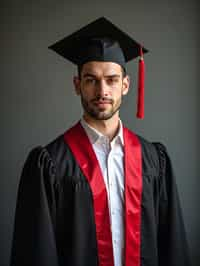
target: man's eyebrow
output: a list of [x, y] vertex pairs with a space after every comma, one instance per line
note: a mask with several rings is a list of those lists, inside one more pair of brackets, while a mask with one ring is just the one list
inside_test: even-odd
[[[118, 74], [111, 74], [109, 75], [105, 75], [106, 78], [120, 78], [120, 75]], [[97, 76], [94, 74], [90, 73], [86, 73], [82, 76], [85, 77], [92, 77], [96, 78]]]
[[106, 78], [120, 78], [120, 75], [118, 74], [113, 74], [109, 75], [105, 75]]
[[86, 73], [82, 76], [85, 77], [97, 77], [93, 74], [89, 73]]

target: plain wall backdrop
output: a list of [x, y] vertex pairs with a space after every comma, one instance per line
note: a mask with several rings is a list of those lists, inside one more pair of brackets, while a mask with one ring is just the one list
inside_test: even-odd
[[121, 112], [121, 117], [125, 124], [137, 133], [152, 141], [158, 141], [165, 144], [171, 157], [176, 175], [193, 265], [200, 265], [198, 261], [199, 256], [200, 236], [199, 226], [200, 222], [200, 216], [198, 203], [200, 182], [199, 175], [200, 169], [198, 157], [199, 145], [199, 107], [198, 102], [200, 94], [198, 88], [200, 77], [198, 72], [199, 62], [198, 46], [199, 42], [199, 5], [197, 0], [139, 1], [94, 1], [37, 1], [9, 0], [0, 2], [0, 113], [1, 117], [0, 130], [0, 168], [1, 172], [0, 183], [0, 266], [8, 266], [10, 253], [17, 191], [21, 170], [28, 153], [34, 146], [46, 144], [73, 124], [81, 115], [81, 108], [78, 97], [74, 93], [72, 82], [72, 78], [76, 71], [76, 67], [46, 48], [51, 44], [88, 23], [101, 16], [105, 16], [141, 43], [151, 51], [145, 56], [146, 70], [145, 120], [139, 121], [135, 118], [136, 100], [137, 61], [129, 63], [127, 67], [132, 81], [129, 96], [125, 97]]

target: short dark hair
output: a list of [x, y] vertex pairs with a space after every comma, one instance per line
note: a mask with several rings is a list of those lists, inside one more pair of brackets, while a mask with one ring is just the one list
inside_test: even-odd
[[[81, 73], [83, 66], [84, 65], [78, 65], [78, 77], [81, 78]], [[121, 66], [122, 72], [122, 77], [124, 78], [127, 74], [126, 69], [125, 68]]]

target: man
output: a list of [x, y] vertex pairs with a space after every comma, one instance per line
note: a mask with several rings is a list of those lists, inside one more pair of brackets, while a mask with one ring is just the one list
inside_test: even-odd
[[58, 53], [78, 65], [78, 74], [74, 79], [74, 85], [76, 92], [80, 97], [83, 109], [83, 116], [78, 123], [45, 147], [36, 147], [29, 155], [24, 167], [19, 188], [18, 195], [11, 261], [11, 266], [144, 266], [184, 266], [189, 265], [187, 244], [177, 191], [170, 160], [163, 145], [151, 143], [136, 135], [125, 127], [119, 117], [119, 111], [123, 96], [128, 93], [130, 81], [126, 73], [125, 63], [137, 56], [141, 50], [139, 45], [128, 36], [103, 17], [49, 47]]

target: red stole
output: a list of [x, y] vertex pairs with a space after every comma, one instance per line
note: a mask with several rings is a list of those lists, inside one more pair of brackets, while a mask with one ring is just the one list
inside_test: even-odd
[[[111, 230], [108, 206], [108, 202], [106, 189], [100, 167], [94, 151], [86, 134], [80, 123], [78, 123], [67, 131], [64, 135], [65, 142], [67, 143], [76, 159], [79, 166], [85, 176], [86, 177], [91, 189], [93, 197], [93, 204], [96, 229], [96, 235], [98, 252], [99, 266], [114, 266], [113, 252]], [[140, 249], [141, 239], [140, 235], [141, 229], [141, 208], [142, 186], [142, 158], [141, 145], [137, 136], [126, 128], [123, 128], [124, 142], [124, 153], [125, 193], [125, 255], [125, 266], [140, 266]]]

